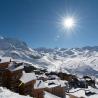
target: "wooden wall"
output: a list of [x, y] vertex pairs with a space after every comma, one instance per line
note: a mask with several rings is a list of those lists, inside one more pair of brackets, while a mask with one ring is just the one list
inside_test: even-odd
[[32, 92], [32, 96], [36, 98], [44, 98], [44, 89], [40, 88], [38, 89], [33, 89]]
[[64, 87], [56, 86], [57, 87], [49, 88], [45, 88], [45, 92], [46, 91], [53, 94], [62, 98], [65, 98], [65, 88]]
[[3, 62], [5, 63], [0, 63], [0, 69], [3, 68], [3, 69], [7, 68], [10, 63], [11, 62]]
[[[6, 71], [5, 76], [7, 80], [5, 81], [5, 84], [8, 89], [12, 90], [12, 91], [19, 92], [18, 87], [20, 83], [20, 81], [19, 80], [22, 75], [22, 69], [21, 70], [14, 71], [12, 72], [8, 70]], [[7, 82], [6, 82], [7, 81]]]
[[35, 85], [36, 80], [33, 80], [29, 82], [24, 84], [23, 82], [19, 87], [19, 93], [23, 95], [31, 95], [32, 97], [32, 90], [34, 87], [34, 83]]

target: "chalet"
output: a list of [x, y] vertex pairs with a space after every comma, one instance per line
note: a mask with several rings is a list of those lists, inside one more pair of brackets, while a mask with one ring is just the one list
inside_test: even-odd
[[0, 70], [3, 69], [9, 68], [8, 67], [11, 61], [9, 58], [9, 60], [5, 60], [3, 58], [0, 62]]
[[[7, 69], [10, 63], [11, 62], [1, 62], [0, 65], [0, 86], [5, 86], [5, 81], [7, 80], [5, 76], [6, 72]], [[4, 79], [4, 77], [5, 77], [5, 78]]]
[[45, 83], [45, 88], [46, 86], [45, 91], [46, 91], [59, 97], [64, 98], [65, 98], [65, 92], [66, 82], [61, 80], [47, 80]]
[[23, 70], [23, 74], [21, 78], [20, 79], [21, 84], [20, 82], [19, 86], [19, 93], [23, 95], [29, 95], [33, 96], [32, 93], [32, 89], [34, 88], [34, 84], [35, 84], [37, 78], [36, 77], [34, 73], [25, 73]]
[[19, 80], [18, 82], [19, 79], [22, 75], [22, 71], [23, 67], [22, 63], [17, 63], [13, 61], [8, 61], [10, 62], [6, 62], [0, 63], [0, 82], [1, 86], [7, 87], [8, 88], [13, 91], [18, 92], [18, 86]]
[[34, 86], [34, 90], [33, 88], [32, 91], [33, 97], [38, 98], [44, 98], [44, 92], [45, 86], [45, 82], [42, 81], [44, 80], [36, 80], [36, 82]]
[[11, 62], [9, 65], [5, 75], [7, 75], [5, 77], [7, 78], [6, 87], [13, 91], [18, 92], [18, 86], [20, 82], [19, 80], [22, 75], [22, 73], [24, 66], [23, 67], [22, 63]]

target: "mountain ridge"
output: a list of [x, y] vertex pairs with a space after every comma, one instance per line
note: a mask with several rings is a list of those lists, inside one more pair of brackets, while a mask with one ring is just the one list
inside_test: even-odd
[[27, 44], [25, 42], [12, 38], [8, 38], [0, 37], [0, 58], [9, 57], [13, 58], [11, 59], [19, 60], [27, 62], [29, 62], [33, 65], [31, 66], [35, 66], [47, 69], [49, 71], [61, 71], [70, 73], [74, 74], [83, 75], [84, 73], [86, 74], [93, 75], [97, 76], [98, 66], [98, 46], [87, 46], [80, 48], [53, 48], [55, 49], [47, 48], [39, 48], [33, 49], [29, 48]]

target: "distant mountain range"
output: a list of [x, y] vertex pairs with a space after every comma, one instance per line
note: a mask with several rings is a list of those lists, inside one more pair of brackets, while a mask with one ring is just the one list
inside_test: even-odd
[[71, 73], [79, 75], [96, 75], [94, 76], [98, 77], [98, 46], [92, 46], [94, 47], [88, 46], [81, 48], [53, 48], [55, 49], [39, 48], [33, 49], [29, 48], [27, 44], [24, 42], [16, 39], [4, 37], [0, 37], [0, 56], [1, 60], [3, 58], [10, 57], [16, 60], [20, 60], [26, 62], [31, 63], [33, 67], [34, 66], [44, 68], [48, 70], [49, 71], [62, 71], [67, 73]]

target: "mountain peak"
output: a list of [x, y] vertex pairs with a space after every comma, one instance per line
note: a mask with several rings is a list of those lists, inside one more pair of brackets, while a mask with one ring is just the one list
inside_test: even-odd
[[23, 41], [21, 41], [17, 39], [6, 37], [4, 37], [0, 36], [0, 50], [5, 50], [14, 48], [18, 49], [22, 49], [26, 50], [27, 49], [28, 51], [28, 47], [27, 44]]

